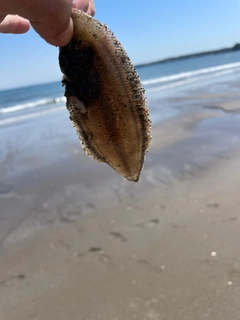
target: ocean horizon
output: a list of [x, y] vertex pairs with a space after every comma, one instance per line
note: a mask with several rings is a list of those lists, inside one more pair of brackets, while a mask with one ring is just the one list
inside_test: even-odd
[[[228, 76], [233, 77], [240, 72], [240, 51], [234, 51], [225, 53], [215, 54], [176, 60], [140, 66], [136, 68], [146, 92], [147, 99], [150, 101], [158, 99], [164, 96], [173, 96], [177, 94], [178, 90], [184, 86], [188, 88], [204, 85], [211, 81], [217, 81], [221, 80], [223, 76]], [[64, 89], [61, 83], [61, 79], [58, 81], [4, 90], [0, 90], [0, 125], [9, 121], [13, 122], [30, 116], [37, 116], [47, 112], [53, 112], [62, 109], [65, 105]], [[156, 108], [152, 111], [153, 118], [153, 122], [162, 118], [162, 109], [156, 110]], [[156, 115], [159, 110], [160, 114]]]

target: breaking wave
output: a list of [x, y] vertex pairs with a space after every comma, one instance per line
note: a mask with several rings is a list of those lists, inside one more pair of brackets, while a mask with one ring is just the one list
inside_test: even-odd
[[200, 81], [233, 73], [240, 71], [240, 62], [235, 63], [226, 64], [219, 66], [212, 67], [186, 72], [176, 74], [142, 81], [142, 83], [145, 88], [147, 92], [159, 91], [187, 84], [194, 82]]
[[41, 99], [36, 101], [19, 104], [7, 107], [0, 108], [0, 113], [3, 114], [7, 114], [19, 111], [23, 111], [27, 109], [33, 109], [37, 107], [49, 105], [61, 104], [65, 103], [66, 99], [65, 97], [58, 97], [54, 98], [46, 99]]

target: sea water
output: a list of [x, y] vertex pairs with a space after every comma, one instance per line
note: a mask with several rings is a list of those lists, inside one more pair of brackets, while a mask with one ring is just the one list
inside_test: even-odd
[[[165, 96], [173, 96], [179, 93], [184, 87], [188, 87], [194, 84], [194, 86], [205, 84], [209, 81], [218, 81], [227, 75], [235, 76], [240, 74], [240, 51], [220, 54], [211, 54], [199, 57], [194, 57], [163, 62], [156, 63], [137, 67], [136, 68], [146, 92], [147, 97], [150, 102], [155, 99]], [[10, 118], [14, 121], [19, 119], [23, 119], [33, 115], [39, 117], [42, 113], [51, 112], [55, 112], [65, 107], [64, 89], [61, 84], [61, 78], [58, 82], [48, 83], [0, 91], [0, 125], [6, 122]], [[160, 108], [157, 116], [156, 103], [154, 109], [154, 117], [157, 119], [164, 117]], [[150, 113], [152, 104], [149, 103]]]

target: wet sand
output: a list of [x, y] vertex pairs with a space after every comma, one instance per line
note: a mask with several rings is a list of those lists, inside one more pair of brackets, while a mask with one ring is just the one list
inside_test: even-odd
[[65, 111], [34, 118], [27, 121], [6, 125], [1, 127], [0, 204], [0, 319], [17, 320], [61, 320], [65, 319], [92, 320], [102, 319], [107, 320], [155, 319], [159, 320], [188, 319], [234, 320], [240, 318], [239, 300], [240, 296], [240, 216], [239, 212], [240, 166], [240, 96], [235, 95], [230, 99], [216, 94], [196, 96], [192, 93], [175, 99], [184, 106], [197, 106], [154, 126], [152, 143], [140, 182], [136, 184], [124, 180], [106, 165], [96, 163], [83, 154]]

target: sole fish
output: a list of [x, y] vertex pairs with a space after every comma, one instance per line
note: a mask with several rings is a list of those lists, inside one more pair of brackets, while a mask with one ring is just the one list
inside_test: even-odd
[[62, 83], [65, 87], [65, 95], [67, 99], [67, 108], [70, 114], [70, 119], [81, 141], [83, 148], [87, 154], [97, 161], [106, 163], [128, 180], [138, 182], [144, 162], [145, 154], [148, 149], [151, 137], [151, 125], [144, 91], [137, 73], [124, 49], [108, 27], [80, 10], [73, 9], [72, 16], [74, 27], [74, 34], [70, 44], [60, 48], [59, 55], [60, 69], [64, 75]]

